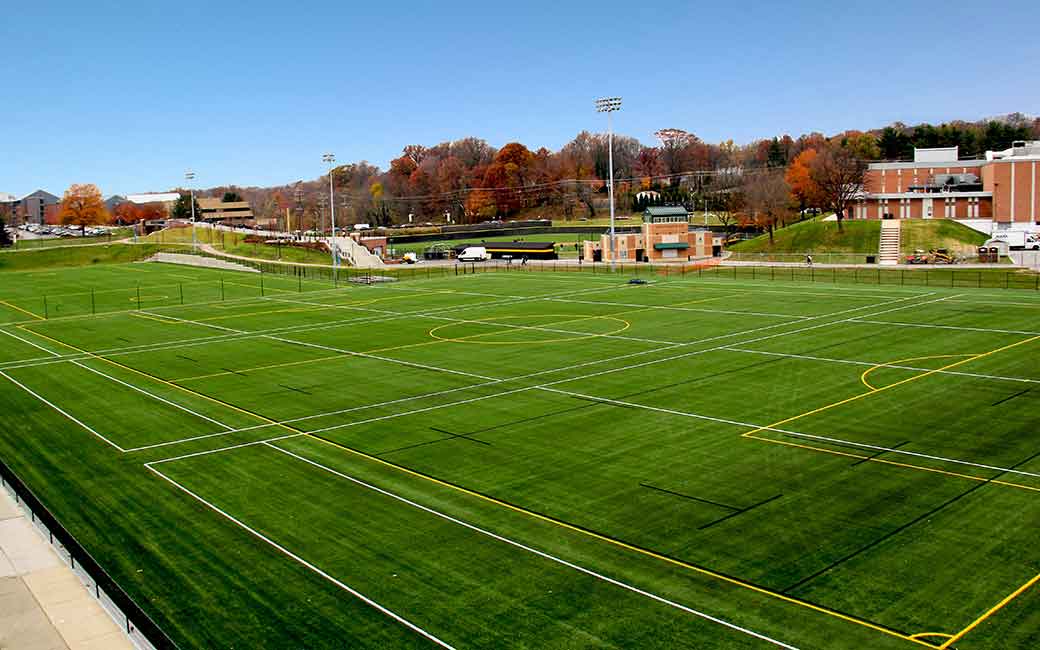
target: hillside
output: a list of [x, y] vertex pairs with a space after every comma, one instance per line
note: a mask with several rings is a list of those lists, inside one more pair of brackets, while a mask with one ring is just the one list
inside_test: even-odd
[[[817, 256], [826, 254], [853, 257], [876, 254], [878, 250], [881, 222], [877, 220], [863, 221], [845, 221], [840, 233], [836, 222], [812, 221], [801, 222], [777, 230], [774, 234], [774, 243], [770, 244], [768, 235], [762, 235], [753, 239], [737, 243], [729, 247], [735, 259], [756, 259], [766, 256], [772, 257], [804, 255], [810, 253]], [[956, 253], [969, 255], [988, 238], [983, 234], [955, 221], [943, 219], [930, 220], [902, 220], [901, 251], [905, 255], [917, 250], [944, 248]], [[851, 259], [847, 261], [864, 261], [860, 259]], [[832, 261], [821, 259], [817, 261]]]
[[851, 254], [873, 254], [877, 252], [880, 233], [880, 221], [844, 221], [840, 232], [837, 223], [818, 220], [800, 222], [774, 231], [774, 241], [771, 245], [768, 234], [732, 245], [728, 249], [734, 253], [769, 254], [844, 253]]

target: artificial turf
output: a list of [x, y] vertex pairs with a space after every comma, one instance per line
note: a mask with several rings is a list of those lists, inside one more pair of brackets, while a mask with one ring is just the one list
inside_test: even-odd
[[1040, 296], [1025, 279], [1007, 289], [953, 272], [926, 285], [915, 271], [874, 286], [790, 269], [653, 275], [649, 285], [629, 285], [625, 275], [518, 271], [441, 277], [421, 273], [379, 286], [333, 285], [324, 280], [253, 275], [150, 263], [6, 275], [0, 341], [0, 456], [181, 648], [495, 647], [900, 648], [928, 645], [967, 649], [1036, 647], [1040, 641], [1040, 593], [1028, 584], [1040, 571], [1040, 458], [1037, 453]]

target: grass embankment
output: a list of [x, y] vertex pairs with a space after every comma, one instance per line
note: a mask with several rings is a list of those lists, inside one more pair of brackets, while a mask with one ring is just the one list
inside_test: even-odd
[[86, 266], [101, 264], [108, 264], [132, 262], [142, 260], [157, 252], [159, 246], [143, 244], [112, 244], [104, 246], [91, 246], [46, 248], [10, 254], [0, 255], [0, 271], [14, 271], [33, 270], [43, 268]]
[[[298, 263], [331, 264], [331, 258], [328, 252], [299, 246], [272, 244], [267, 244], [260, 240], [247, 242], [247, 236], [241, 233], [203, 228], [196, 228], [196, 242], [204, 244], [208, 244], [219, 250], [232, 255], [257, 259]], [[166, 244], [189, 244], [193, 241], [191, 227], [165, 229], [149, 234], [142, 241]]]
[[901, 253], [908, 254], [921, 250], [928, 251], [934, 248], [944, 248], [961, 255], [974, 255], [978, 246], [980, 246], [987, 240], [987, 236], [963, 224], [949, 220], [904, 220], [901, 225]]
[[843, 221], [840, 231], [837, 222], [813, 220], [801, 222], [776, 230], [772, 242], [767, 234], [731, 245], [729, 249], [735, 259], [789, 261], [798, 259], [807, 254], [817, 256], [824, 254], [836, 258], [832, 260], [821, 258], [817, 261], [852, 262], [865, 262], [865, 256], [877, 254], [880, 234], [880, 221]]
[[43, 238], [20, 238], [10, 250], [25, 250], [58, 247], [78, 246], [103, 243], [110, 243], [131, 236], [134, 231], [130, 228], [118, 228], [105, 235], [90, 237], [65, 237]]

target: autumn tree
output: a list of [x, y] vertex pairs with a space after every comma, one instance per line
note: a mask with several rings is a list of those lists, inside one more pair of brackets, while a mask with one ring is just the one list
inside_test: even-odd
[[783, 225], [784, 219], [790, 212], [791, 196], [789, 187], [781, 170], [772, 170], [752, 175], [749, 179], [744, 192], [748, 209], [756, 224], [767, 229], [771, 245], [774, 241], [774, 230], [779, 225]]
[[108, 215], [101, 192], [94, 184], [72, 184], [64, 194], [60, 207], [59, 216], [60, 222], [64, 225], [78, 225], [83, 230], [89, 225], [104, 223], [108, 220]]
[[825, 207], [833, 211], [838, 221], [838, 230], [842, 231], [842, 223], [846, 215], [846, 211], [851, 203], [862, 191], [865, 178], [867, 164], [843, 147], [830, 146], [819, 152], [810, 164], [810, 177], [819, 190], [819, 195]]
[[812, 164], [817, 156], [817, 151], [813, 149], [806, 149], [797, 155], [791, 163], [785, 174], [785, 179], [791, 189], [792, 194], [798, 202], [800, 210], [804, 210], [808, 207], [816, 208], [822, 205], [824, 200], [818, 186], [812, 176]]

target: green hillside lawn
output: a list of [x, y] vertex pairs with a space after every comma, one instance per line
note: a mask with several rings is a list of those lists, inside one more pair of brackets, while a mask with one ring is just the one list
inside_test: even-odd
[[[208, 244], [229, 254], [256, 259], [299, 263], [322, 264], [331, 264], [330, 253], [298, 247], [246, 242], [246, 235], [236, 232], [222, 231], [209, 228], [197, 228], [196, 233], [196, 242]], [[167, 244], [190, 244], [192, 240], [192, 230], [188, 227], [166, 229], [150, 234], [143, 238], [143, 241]]]
[[[1029, 648], [1040, 645], [1040, 590], [1026, 588], [1040, 561], [1034, 533], [1040, 521], [1035, 398], [1022, 388], [1039, 379], [1035, 336], [1036, 291], [764, 281], [752, 268], [632, 285], [602, 274], [502, 272], [366, 287], [280, 284], [274, 296], [255, 292], [260, 276], [156, 264], [135, 264], [19, 275], [16, 297], [4, 286], [3, 299], [28, 306], [44, 292], [87, 280], [115, 296], [140, 283], [156, 301], [179, 287], [227, 285], [244, 293], [219, 304], [148, 304], [140, 311], [5, 325], [0, 357], [0, 456], [181, 648], [339, 648], [434, 647], [427, 639], [345, 591], [353, 588], [453, 647], [670, 648], [737, 650], [772, 647], [749, 631], [801, 648], [896, 650], [923, 647], [911, 633], [959, 635], [958, 650]], [[1020, 593], [976, 628], [970, 623], [1021, 588]]]
[[908, 255], [916, 250], [930, 250], [934, 248], [944, 248], [963, 255], [971, 255], [977, 253], [976, 249], [987, 240], [987, 236], [965, 225], [949, 220], [904, 220], [901, 225], [901, 252]]
[[769, 235], [765, 234], [750, 240], [739, 242], [729, 247], [731, 251], [741, 253], [777, 253], [794, 254], [817, 253], [840, 253], [873, 254], [877, 252], [880, 235], [880, 221], [844, 221], [840, 232], [837, 222], [828, 222], [817, 220], [800, 222], [774, 231], [774, 242], [770, 243]]
[[155, 245], [113, 244], [102, 246], [76, 246], [20, 251], [12, 251], [0, 254], [0, 271], [16, 271], [63, 267], [73, 267], [131, 262], [144, 259], [157, 252], [159, 247]]

